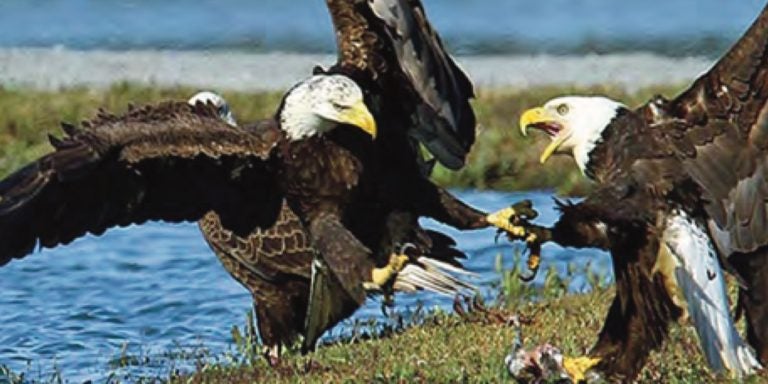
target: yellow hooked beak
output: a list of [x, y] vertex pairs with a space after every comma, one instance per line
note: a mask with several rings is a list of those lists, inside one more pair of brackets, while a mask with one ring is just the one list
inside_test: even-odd
[[339, 116], [339, 121], [340, 123], [352, 125], [358, 127], [370, 135], [375, 139], [377, 134], [377, 126], [373, 116], [363, 101], [360, 101], [341, 112]]
[[[558, 119], [550, 114], [546, 109], [539, 107], [525, 110], [520, 119], [520, 127], [522, 135], [527, 136], [527, 131], [530, 126], [537, 124], [551, 122], [558, 122]], [[553, 139], [553, 140], [540, 156], [540, 163], [544, 164], [558, 149], [569, 136], [559, 132]]]

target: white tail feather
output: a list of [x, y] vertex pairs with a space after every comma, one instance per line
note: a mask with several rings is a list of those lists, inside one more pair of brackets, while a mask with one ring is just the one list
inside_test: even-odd
[[426, 257], [422, 257], [417, 260], [427, 266], [452, 273], [457, 274], [473, 277], [478, 277], [478, 274], [472, 272], [467, 270], [438, 260]]
[[471, 272], [437, 260], [426, 257], [421, 257], [416, 260], [416, 263], [409, 263], [398, 274], [394, 283], [394, 289], [398, 291], [410, 292], [418, 290], [425, 290], [434, 292], [440, 294], [451, 296], [467, 291], [476, 289], [474, 286], [450, 274], [451, 273], [473, 276]]
[[408, 265], [402, 272], [404, 281], [410, 282], [414, 285], [421, 288], [443, 294], [450, 295], [456, 290], [449, 283], [437, 276], [433, 276], [429, 272], [414, 265]]
[[687, 310], [696, 330], [707, 361], [712, 370], [719, 372], [728, 371], [732, 377], [741, 377], [755, 373], [762, 368], [751, 349], [743, 340], [736, 329], [729, 308], [725, 278], [713, 245], [703, 227], [682, 213], [669, 218], [664, 235], [664, 243], [674, 257], [677, 264], [674, 273], [677, 284], [687, 303]]

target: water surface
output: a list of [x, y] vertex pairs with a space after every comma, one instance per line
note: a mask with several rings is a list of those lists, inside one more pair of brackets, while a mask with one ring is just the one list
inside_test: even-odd
[[[112, 230], [101, 236], [80, 239], [68, 246], [42, 251], [0, 269], [0, 362], [15, 371], [25, 371], [32, 375], [50, 375], [56, 366], [65, 379], [77, 381], [102, 379], [110, 372], [115, 372], [109, 361], [123, 355], [150, 358], [148, 363], [115, 371], [135, 376], [166, 377], [174, 365], [186, 370], [194, 360], [168, 363], [157, 357], [170, 352], [192, 354], [206, 351], [207, 356], [219, 356], [232, 349], [231, 326], [242, 325], [251, 305], [250, 294], [229, 276], [209, 249], [194, 224], [173, 225], [152, 223], [143, 226]], [[506, 242], [494, 243], [494, 230], [459, 232], [426, 220], [426, 226], [442, 230], [454, 237], [469, 257], [466, 267], [481, 276], [473, 282], [486, 289], [500, 279], [494, 264], [499, 251], [504, 253], [506, 267], [512, 267], [512, 249]], [[542, 213], [539, 223], [551, 223], [557, 218], [552, 209], [552, 199], [548, 193], [507, 193], [466, 191], [457, 194], [473, 205], [487, 210], [500, 208], [523, 198], [531, 198]], [[610, 261], [606, 254], [591, 250], [564, 250], [556, 246], [546, 245], [543, 269], [553, 265], [563, 271], [570, 262], [581, 266], [589, 260], [599, 271], [609, 271]], [[428, 294], [397, 296], [398, 309], [439, 306], [450, 311], [451, 299]], [[371, 300], [350, 320], [333, 330], [331, 334], [339, 334], [355, 320], [381, 319], [380, 301]], [[578, 279], [571, 288], [579, 290]]]
[[[577, 53], [645, 50], [677, 56], [696, 54], [718, 55], [743, 32], [764, 6], [764, 0], [654, 0], [632, 1], [599, 0], [424, 0], [430, 18], [451, 47], [460, 53]], [[110, 49], [156, 48], [193, 49], [232, 48], [255, 50], [280, 50], [307, 52], [332, 52], [334, 47], [329, 18], [323, 0], [202, 0], [193, 2], [177, 0], [152, 1], [148, 0], [2, 0], [0, 4], [0, 46], [63, 46], [79, 49], [105, 48]]]

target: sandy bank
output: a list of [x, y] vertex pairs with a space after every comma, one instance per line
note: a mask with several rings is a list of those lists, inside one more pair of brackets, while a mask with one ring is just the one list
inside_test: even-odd
[[[6, 87], [29, 87], [48, 90], [79, 86], [102, 88], [121, 81], [161, 86], [186, 86], [224, 90], [249, 91], [282, 90], [308, 74], [314, 65], [332, 63], [334, 58], [328, 55], [281, 53], [263, 53], [184, 51], [75, 51], [64, 49], [38, 49], [15, 48], [0, 50], [0, 84]], [[646, 86], [661, 84], [676, 84], [692, 79], [711, 65], [711, 60], [703, 58], [670, 58], [644, 53], [630, 54], [571, 56], [475, 56], [459, 57], [459, 61], [480, 88], [522, 87], [552, 85], [569, 85], [586, 86], [610, 83], [624, 87], [629, 91]]]

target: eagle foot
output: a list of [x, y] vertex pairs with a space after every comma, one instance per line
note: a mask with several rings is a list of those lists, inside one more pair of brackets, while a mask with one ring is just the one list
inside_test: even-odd
[[372, 272], [372, 279], [370, 284], [366, 284], [366, 289], [375, 288], [369, 290], [380, 290], [393, 280], [397, 275], [403, 269], [410, 259], [409, 255], [393, 253], [390, 257], [389, 263], [385, 266], [381, 268], [374, 268]]
[[538, 235], [532, 233], [527, 236], [525, 241], [528, 248], [529, 254], [527, 262], [527, 265], [529, 272], [528, 276], [522, 274], [518, 277], [525, 282], [529, 282], [535, 279], [540, 268], [541, 262], [541, 243], [538, 239]]
[[508, 236], [518, 238], [524, 238], [527, 234], [526, 228], [528, 221], [536, 218], [538, 214], [533, 208], [531, 200], [523, 200], [508, 207], [488, 215], [485, 220], [490, 224], [498, 228], [502, 231], [507, 232]]
[[263, 353], [266, 360], [270, 367], [276, 367], [280, 364], [281, 358], [281, 349], [279, 343], [271, 346], [265, 346], [263, 349]]
[[528, 200], [517, 203], [510, 207], [501, 210], [488, 216], [487, 220], [498, 228], [497, 237], [506, 232], [509, 241], [522, 240], [526, 243], [529, 254], [527, 263], [529, 274], [521, 274], [519, 277], [522, 281], [527, 282], [534, 280], [537, 275], [541, 262], [541, 245], [552, 237], [548, 229], [530, 223], [530, 220], [537, 216], [536, 211], [532, 209], [531, 202]]
[[564, 369], [570, 377], [573, 383], [584, 383], [588, 382], [592, 375], [590, 371], [602, 360], [599, 358], [583, 356], [582, 357], [574, 358], [564, 357], [562, 365]]

